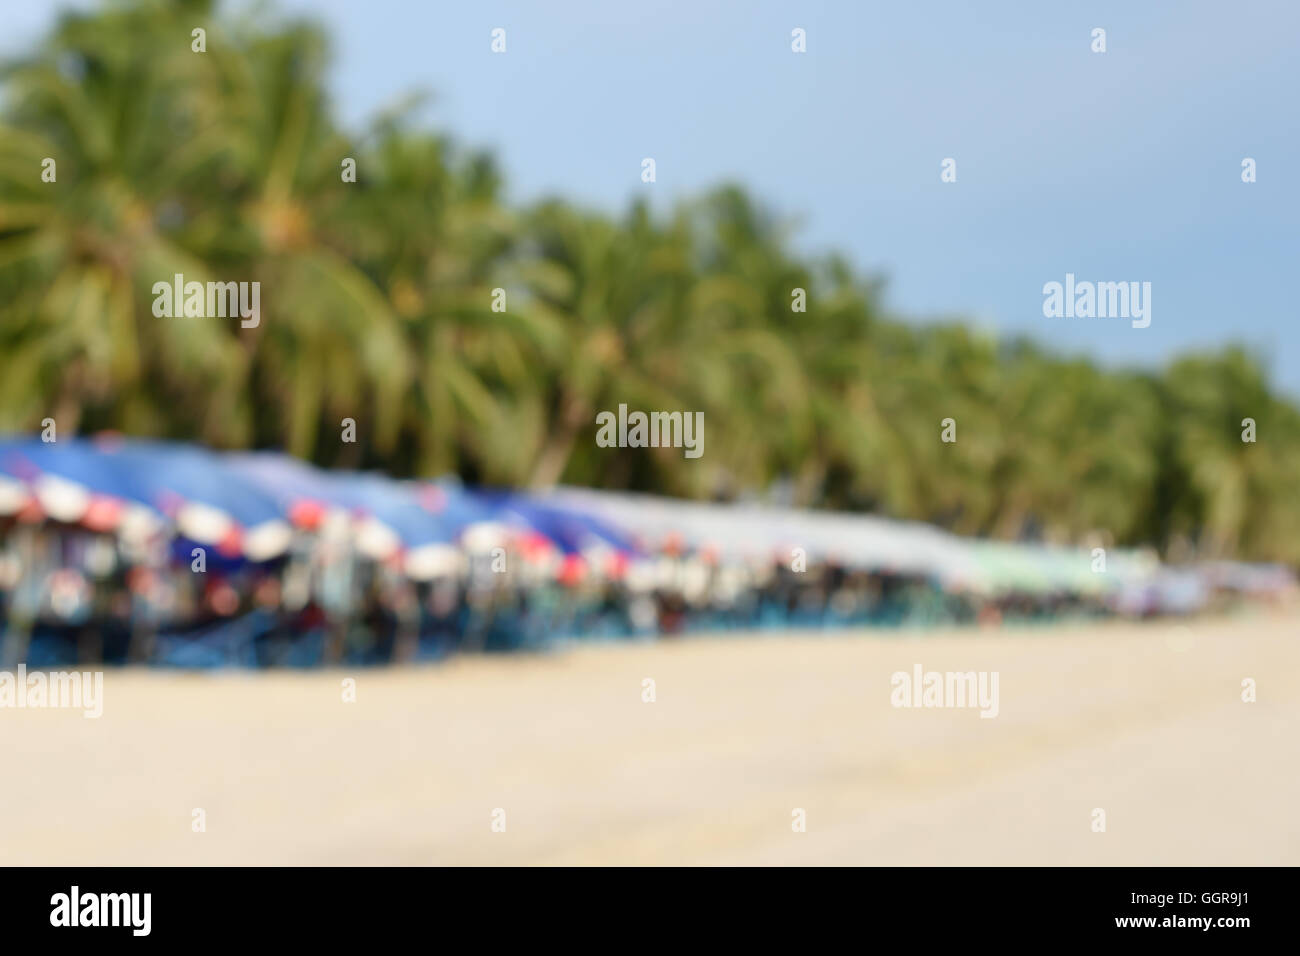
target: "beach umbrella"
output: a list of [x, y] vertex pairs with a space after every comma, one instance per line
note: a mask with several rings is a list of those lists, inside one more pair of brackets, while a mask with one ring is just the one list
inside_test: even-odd
[[611, 522], [578, 507], [570, 507], [520, 494], [506, 493], [499, 498], [499, 513], [519, 526], [531, 528], [549, 538], [564, 554], [578, 554], [588, 550], [609, 549], [636, 555], [640, 550], [632, 535]]
[[534, 556], [551, 547], [550, 541], [541, 537], [528, 526], [519, 522], [504, 508], [505, 492], [466, 488], [454, 479], [442, 479], [435, 482], [426, 482], [421, 484], [421, 497], [426, 507], [445, 518], [457, 531], [459, 544], [472, 554], [485, 554], [496, 548], [514, 544], [527, 556]]
[[483, 554], [512, 543], [520, 547], [525, 556], [536, 556], [544, 540], [522, 531], [502, 514], [498, 495], [465, 488], [455, 479], [442, 479], [435, 482], [422, 482], [417, 484], [420, 501], [427, 509], [443, 518], [455, 531], [458, 541], [465, 550], [473, 554]]
[[501, 492], [484, 493], [493, 502], [500, 520], [512, 528], [517, 542], [524, 549], [534, 551], [534, 560], [554, 565], [560, 578], [573, 582], [591, 570], [611, 579], [623, 578], [631, 561], [643, 556], [644, 551], [636, 537], [619, 522], [600, 515], [584, 505], [561, 501], [549, 495], [538, 496]]
[[59, 442], [46, 442], [34, 437], [9, 440], [0, 445], [0, 469], [9, 481], [21, 484], [42, 515], [63, 523], [84, 523], [102, 530], [112, 530], [128, 501], [139, 501], [145, 490], [145, 484], [117, 462], [105, 461], [102, 452], [88, 440], [72, 437]]
[[317, 530], [330, 512], [346, 513], [360, 506], [361, 498], [347, 481], [284, 453], [265, 451], [232, 453], [223, 456], [224, 464], [243, 479], [258, 487], [260, 491], [274, 501], [281, 515], [295, 527], [305, 530]]
[[430, 508], [422, 499], [422, 490], [417, 483], [397, 481], [376, 473], [334, 473], [331, 479], [344, 485], [354, 524], [355, 543], [359, 552], [376, 561], [400, 560], [405, 573], [417, 580], [426, 580], [458, 570], [461, 566], [460, 555], [455, 545], [458, 529], [454, 521]]
[[438, 515], [450, 525], [460, 531], [479, 523], [497, 521], [496, 509], [488, 498], [452, 479], [442, 479], [437, 481], [422, 481], [414, 483], [416, 492], [422, 505], [431, 512]]
[[266, 561], [282, 553], [288, 542], [288, 531], [272, 501], [223, 467], [220, 457], [198, 447], [104, 436], [96, 439], [70, 438], [47, 443], [31, 437], [0, 445], [0, 472], [26, 483], [45, 515], [57, 521], [82, 524], [95, 529], [137, 535], [160, 530], [162, 517], [172, 520], [179, 533], [192, 540], [253, 561]]
[[0, 442], [0, 471], [9, 505], [18, 504], [23, 497], [35, 510], [36, 515], [65, 523], [76, 523], [97, 531], [117, 531], [125, 536], [143, 539], [162, 530], [162, 515], [148, 505], [150, 487], [145, 477], [114, 459], [108, 458], [97, 444], [85, 439], [70, 437], [57, 442], [45, 442], [33, 436]]
[[181, 534], [201, 544], [212, 544], [227, 554], [240, 554], [255, 563], [273, 559], [286, 552], [291, 540], [291, 530], [273, 499], [225, 465], [222, 456], [197, 446], [134, 440], [110, 444], [101, 448], [105, 461], [117, 461], [147, 485], [147, 502], [172, 519]]
[[413, 579], [426, 580], [458, 571], [462, 560], [454, 542], [461, 525], [474, 516], [460, 496], [427, 483], [397, 481], [376, 473], [335, 472], [318, 469], [290, 456], [275, 452], [239, 453], [227, 456], [228, 466], [268, 494], [293, 526], [308, 530], [317, 530], [329, 514], [345, 516], [350, 523], [353, 541], [359, 553], [374, 561], [397, 561]]

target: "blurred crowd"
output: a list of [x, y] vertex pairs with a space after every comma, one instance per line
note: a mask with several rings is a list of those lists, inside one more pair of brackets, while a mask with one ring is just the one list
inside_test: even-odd
[[71, 661], [156, 662], [185, 666], [270, 665], [304, 666], [332, 662], [380, 662], [435, 658], [457, 650], [504, 650], [539, 647], [562, 638], [630, 638], [680, 634], [686, 631], [925, 625], [1107, 613], [1104, 604], [1076, 595], [1037, 596], [1011, 592], [981, 601], [969, 594], [949, 593], [926, 577], [821, 564], [799, 573], [779, 561], [728, 568], [699, 553], [667, 551], [621, 568], [596, 569], [571, 558], [543, 572], [512, 545], [501, 554], [466, 555], [463, 567], [419, 581], [392, 564], [362, 559], [306, 536], [284, 557], [260, 564], [212, 562], [201, 572], [193, 571], [187, 541], [155, 560], [133, 561], [110, 535], [48, 522], [6, 527], [0, 567], [0, 601], [6, 623], [4, 657], [37, 666]]

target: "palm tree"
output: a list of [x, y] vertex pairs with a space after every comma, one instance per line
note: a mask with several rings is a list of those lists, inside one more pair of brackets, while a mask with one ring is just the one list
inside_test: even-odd
[[[218, 410], [234, 393], [241, 363], [227, 332], [215, 323], [161, 321], [151, 316], [151, 285], [178, 272], [202, 281], [208, 273], [200, 253], [170, 220], [183, 213], [182, 197], [204, 195], [224, 147], [220, 128], [207, 120], [215, 106], [207, 99], [201, 58], [189, 52], [189, 28], [159, 7], [114, 9], [91, 17], [67, 14], [37, 54], [3, 68], [7, 105], [0, 133], [0, 289], [7, 304], [0, 332], [0, 418], [7, 427], [33, 427], [49, 414], [65, 429], [110, 425], [145, 432], [166, 432], [177, 417], [211, 434], [219, 430]], [[54, 182], [42, 181], [42, 162], [52, 159]]]
[[[1270, 395], [1262, 368], [1243, 349], [1235, 348], [1216, 356], [1190, 356], [1175, 363], [1167, 372], [1168, 407], [1174, 439], [1174, 462], [1182, 489], [1173, 506], [1175, 527], [1198, 538], [1202, 554], [1220, 558], [1244, 551], [1270, 556], [1295, 555], [1295, 545], [1283, 540], [1296, 527], [1295, 506], [1297, 417], [1295, 411]], [[1255, 422], [1255, 442], [1245, 441], [1247, 418]]]
[[[349, 236], [367, 212], [354, 183], [344, 181], [343, 162], [357, 152], [333, 124], [324, 92], [326, 39], [314, 25], [290, 24], [272, 33], [248, 31], [210, 37], [214, 82], [219, 86], [227, 145], [221, 169], [227, 202], [200, 207], [187, 228], [201, 241], [211, 261], [262, 282], [265, 319], [255, 327], [237, 329], [249, 373], [233, 418], [246, 424], [242, 441], [284, 444], [294, 453], [309, 458], [321, 447], [323, 459], [346, 460], [351, 449], [370, 448], [382, 456], [394, 452], [411, 370], [399, 320], [378, 280], [358, 264]], [[343, 418], [354, 418], [364, 439], [352, 446], [338, 442]]]
[[708, 359], [691, 351], [690, 330], [681, 319], [680, 301], [690, 281], [686, 241], [680, 230], [658, 228], [645, 205], [637, 204], [622, 224], [578, 212], [557, 202], [546, 202], [532, 212], [524, 231], [537, 256], [525, 268], [530, 312], [561, 331], [563, 342], [558, 361], [541, 372], [541, 396], [547, 423], [545, 433], [535, 442], [528, 483], [537, 488], [555, 483], [567, 471], [579, 434], [595, 431], [595, 413], [627, 403], [631, 408], [694, 411], [693, 398], [700, 390], [698, 372]]
[[535, 370], [547, 354], [559, 357], [559, 328], [526, 305], [522, 280], [512, 262], [519, 225], [498, 201], [500, 178], [488, 156], [459, 156], [445, 138], [409, 132], [402, 112], [380, 118], [360, 161], [363, 172], [345, 235], [349, 255], [386, 290], [390, 309], [397, 316], [412, 367], [413, 384], [402, 405], [401, 444], [412, 454], [400, 467], [434, 475], [470, 466], [481, 479], [517, 484], [526, 476], [528, 443], [513, 437], [541, 431], [541, 415], [527, 416], [536, 387]]

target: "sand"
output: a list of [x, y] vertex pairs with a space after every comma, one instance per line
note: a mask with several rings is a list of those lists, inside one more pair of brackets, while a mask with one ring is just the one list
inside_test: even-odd
[[[541, 656], [463, 658], [440, 666], [331, 672], [191, 674], [124, 670], [107, 672], [100, 720], [66, 710], [0, 710], [0, 864], [140, 865], [253, 864], [780, 864], [1300, 865], [1300, 621], [1275, 615], [1182, 623], [1108, 624], [1047, 629], [690, 638], [659, 643], [573, 647]], [[891, 706], [890, 675], [927, 669], [999, 673], [999, 714], [988, 720], [971, 708], [904, 709]], [[1242, 702], [1244, 678], [1256, 680], [1257, 702]], [[343, 702], [343, 679], [356, 679], [356, 703]], [[645, 678], [654, 680], [655, 702], [642, 701]], [[1105, 810], [1105, 832], [1094, 832], [1095, 809]], [[204, 830], [194, 831], [194, 809], [203, 810]], [[791, 827], [801, 809], [807, 830]]]

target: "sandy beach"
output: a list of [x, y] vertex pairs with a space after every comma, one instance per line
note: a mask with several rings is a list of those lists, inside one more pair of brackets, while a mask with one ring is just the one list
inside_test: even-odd
[[[1263, 615], [1230, 619], [1014, 630], [698, 637], [648, 644], [571, 647], [541, 656], [461, 658], [438, 666], [358, 671], [205, 674], [112, 670], [105, 675], [103, 716], [95, 721], [71, 710], [1, 710], [0, 864], [143, 865], [248, 864], [801, 864], [1300, 865], [1300, 620]], [[924, 670], [998, 673], [999, 714], [987, 720], [974, 708], [892, 707], [890, 674]], [[1256, 681], [1257, 702], [1242, 702], [1245, 678]], [[344, 702], [344, 680], [356, 680], [356, 702]], [[1093, 830], [1094, 809], [1105, 810], [1105, 833]], [[806, 833], [791, 828], [796, 809], [804, 811]], [[645, 679], [654, 680], [654, 702], [643, 701]], [[193, 830], [194, 809], [203, 810], [204, 831]]]

